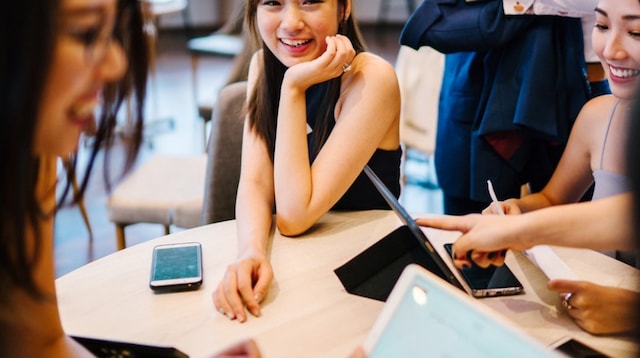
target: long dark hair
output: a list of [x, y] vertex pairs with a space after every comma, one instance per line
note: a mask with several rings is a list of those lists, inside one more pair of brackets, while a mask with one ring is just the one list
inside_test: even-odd
[[[3, 173], [0, 177], [0, 293], [0, 301], [4, 299], [12, 287], [20, 287], [36, 297], [42, 297], [42, 293], [36, 284], [32, 272], [40, 253], [43, 235], [38, 228], [38, 220], [54, 214], [41, 208], [35, 194], [39, 174], [38, 169], [39, 160], [33, 153], [35, 131], [45, 83], [51, 68], [51, 62], [58, 33], [61, 4], [60, 0], [7, 1], [0, 13], [0, 48], [4, 50], [0, 58], [0, 162]], [[118, 109], [126, 98], [131, 98], [135, 127], [133, 137], [129, 144], [125, 161], [125, 171], [132, 166], [140, 146], [143, 119], [142, 112], [145, 93], [149, 47], [142, 31], [143, 21], [140, 3], [136, 0], [118, 0], [118, 13], [128, 16], [118, 16], [120, 23], [114, 31], [114, 38], [123, 46], [129, 65], [124, 76], [119, 82], [108, 85], [104, 90], [98, 125], [79, 194], [74, 197], [74, 202], [82, 197], [99, 150], [105, 148], [105, 172], [108, 168], [108, 149], [113, 139]], [[71, 182], [76, 169], [76, 157], [72, 155], [70, 169], [67, 174], [67, 183]], [[25, 242], [28, 229], [35, 233], [35, 243]], [[69, 191], [68, 184], [60, 200], [61, 203]]]
[[[282, 81], [287, 68], [277, 59], [260, 38], [257, 28], [257, 7], [260, 0], [248, 0], [245, 17], [247, 27], [254, 43], [254, 48], [263, 48], [264, 73], [260, 74], [255, 87], [248, 100], [249, 127], [265, 140], [272, 161], [275, 149], [275, 136]], [[321, 110], [314, 113], [316, 117], [313, 130], [315, 134], [312, 149], [312, 157], [316, 155], [326, 140], [333, 125], [335, 105], [340, 93], [341, 78], [338, 77], [328, 81], [326, 91], [319, 106]], [[352, 9], [350, 17], [345, 18], [346, 0], [338, 0], [339, 14], [336, 14], [340, 22], [338, 33], [348, 37], [357, 54], [366, 50], [365, 42], [354, 18]]]

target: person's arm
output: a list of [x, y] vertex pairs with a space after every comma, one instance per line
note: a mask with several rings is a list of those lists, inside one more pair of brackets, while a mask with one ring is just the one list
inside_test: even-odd
[[[273, 169], [266, 145], [249, 127], [248, 120], [245, 120], [242, 147], [241, 172], [236, 202], [236, 220], [238, 243], [238, 260], [227, 268], [225, 276], [213, 293], [213, 300], [217, 309], [231, 319], [238, 319], [241, 323], [246, 320], [245, 306], [255, 317], [260, 315], [260, 302], [266, 295], [274, 274], [268, 256], [268, 249], [273, 217], [274, 196], [273, 181]], [[252, 59], [249, 71], [247, 91], [249, 97], [253, 89], [262, 66], [261, 52], [257, 52]]]
[[[327, 37], [328, 46], [325, 53], [315, 60], [295, 65], [288, 69], [283, 80], [279, 110], [274, 165], [276, 212], [277, 227], [282, 234], [291, 236], [300, 234], [307, 230], [341, 198], [358, 176], [377, 148], [396, 149], [399, 144], [399, 121], [400, 101], [399, 88], [393, 67], [379, 57], [364, 52], [355, 57], [351, 44], [345, 36]], [[306, 106], [304, 98], [305, 90], [312, 85], [342, 75], [344, 64], [351, 64], [351, 70], [342, 76], [341, 94], [334, 111], [336, 120], [335, 126], [314, 162], [310, 166], [306, 135]]]
[[521, 15], [525, 14], [546, 15], [553, 15], [573, 17], [581, 17], [593, 15], [595, 8], [597, 4], [597, 0], [503, 0], [504, 13], [507, 15]]
[[[466, 258], [467, 253], [472, 250], [483, 253], [498, 252], [505, 249], [524, 250], [542, 244], [603, 250], [611, 249], [630, 250], [635, 249], [631, 215], [632, 209], [632, 195], [627, 193], [595, 201], [555, 206], [520, 215], [505, 216], [472, 214], [458, 217], [451, 216], [417, 219], [419, 225], [440, 229], [461, 231], [462, 235], [454, 244], [453, 248], [458, 268], [470, 263]], [[480, 265], [487, 266], [492, 262], [476, 262]]]

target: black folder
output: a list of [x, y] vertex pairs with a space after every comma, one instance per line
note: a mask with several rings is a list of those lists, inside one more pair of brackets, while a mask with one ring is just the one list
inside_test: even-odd
[[344, 287], [349, 293], [382, 301], [386, 300], [403, 270], [408, 264], [415, 263], [432, 272], [461, 290], [466, 291], [444, 261], [435, 250], [426, 236], [415, 221], [400, 204], [397, 199], [367, 165], [364, 171], [386, 201], [404, 224], [341, 266], [334, 270]]

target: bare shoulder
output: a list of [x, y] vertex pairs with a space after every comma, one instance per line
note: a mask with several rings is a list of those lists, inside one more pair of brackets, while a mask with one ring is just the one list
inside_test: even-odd
[[607, 121], [615, 103], [618, 99], [612, 95], [602, 95], [591, 99], [584, 104], [579, 114], [578, 118], [582, 121], [594, 121], [598, 122]]
[[575, 138], [574, 141], [582, 142], [590, 147], [599, 148], [602, 134], [606, 127], [612, 109], [617, 99], [612, 95], [604, 95], [593, 98], [584, 104], [572, 128], [571, 136]]
[[249, 78], [255, 78], [258, 74], [258, 73], [262, 72], [262, 68], [263, 60], [262, 62], [263, 55], [263, 51], [264, 50], [260, 49], [253, 54], [250, 61], [249, 68]]
[[251, 58], [248, 71], [247, 82], [247, 96], [250, 97], [250, 93], [252, 93], [259, 75], [262, 71], [263, 62], [262, 59], [263, 55], [263, 51], [264, 50], [260, 49], [253, 54]]
[[360, 73], [366, 76], [366, 78], [381, 78], [379, 79], [387, 78], [397, 82], [397, 78], [394, 67], [385, 59], [375, 54], [368, 52], [362, 52], [355, 57], [352, 66], [354, 75]]
[[359, 92], [366, 93], [374, 98], [378, 95], [393, 97], [400, 95], [398, 81], [394, 67], [388, 61], [377, 55], [367, 52], [362, 52], [355, 57], [351, 65], [352, 69], [343, 76], [343, 85], [346, 88], [357, 88]]

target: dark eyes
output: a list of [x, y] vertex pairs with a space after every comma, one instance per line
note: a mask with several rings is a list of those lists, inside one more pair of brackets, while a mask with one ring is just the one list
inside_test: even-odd
[[87, 47], [91, 47], [97, 43], [101, 36], [102, 27], [96, 27], [94, 28], [90, 28], [88, 29], [75, 31], [71, 33], [72, 37]]
[[[277, 6], [281, 5], [281, 2], [279, 1], [264, 1], [260, 3], [265, 6]], [[323, 0], [305, 0], [304, 2], [303, 0], [303, 5], [308, 5], [313, 4], [322, 3], [325, 1]]]
[[[609, 26], [603, 24], [597, 23], [596, 23], [594, 27], [598, 30], [602, 32], [609, 30]], [[636, 31], [628, 31], [629, 36], [636, 38], [640, 38], [640, 32]]]
[[594, 27], [599, 30], [602, 31], [604, 31], [608, 29], [608, 26], [596, 23]]

